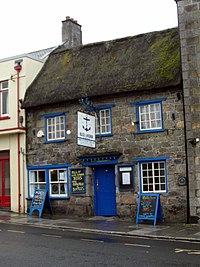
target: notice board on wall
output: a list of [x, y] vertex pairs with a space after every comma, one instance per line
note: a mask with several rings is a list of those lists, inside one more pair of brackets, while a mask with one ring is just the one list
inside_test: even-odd
[[139, 220], [145, 221], [148, 220], [153, 220], [155, 225], [157, 221], [157, 219], [160, 219], [160, 222], [162, 222], [162, 210], [160, 200], [160, 195], [158, 194], [140, 194], [138, 204], [137, 216], [136, 220], [136, 224], [138, 224]]
[[71, 174], [71, 193], [74, 194], [78, 194], [85, 193], [86, 189], [85, 191], [85, 169], [83, 168], [75, 168], [70, 170]]
[[50, 211], [51, 215], [52, 213], [52, 209], [49, 196], [48, 191], [44, 189], [35, 189], [31, 204], [30, 208], [30, 212], [29, 214], [31, 217], [33, 213], [36, 209], [39, 213], [39, 217], [42, 217], [43, 212], [45, 207], [48, 207]]

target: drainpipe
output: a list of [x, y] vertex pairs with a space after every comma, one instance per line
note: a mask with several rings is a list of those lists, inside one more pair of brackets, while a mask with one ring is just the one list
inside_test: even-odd
[[[20, 107], [19, 103], [20, 103], [19, 99], [20, 93], [20, 77], [19, 75], [22, 68], [21, 63], [21, 61], [17, 61], [14, 63], [18, 64], [13, 68], [17, 71], [17, 124], [18, 130], [20, 127], [20, 122], [19, 118], [20, 114]], [[18, 147], [18, 213], [21, 213], [21, 189], [20, 175], [21, 177], [20, 170], [20, 164], [21, 166], [20, 159], [20, 134], [19, 132], [17, 137]]]

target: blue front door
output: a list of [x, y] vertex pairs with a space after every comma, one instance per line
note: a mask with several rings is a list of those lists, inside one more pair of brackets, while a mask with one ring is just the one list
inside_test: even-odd
[[95, 167], [94, 178], [94, 197], [95, 211], [95, 215], [100, 216], [116, 216], [116, 195], [115, 178], [115, 174], [114, 165], [100, 165]]

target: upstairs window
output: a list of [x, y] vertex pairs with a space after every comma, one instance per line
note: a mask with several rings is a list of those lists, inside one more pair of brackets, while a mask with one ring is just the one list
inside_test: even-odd
[[66, 114], [64, 113], [57, 113], [53, 114], [49, 114], [41, 115], [45, 118], [46, 122], [46, 142], [58, 142], [66, 140]]
[[112, 133], [111, 126], [112, 128], [111, 119], [111, 109], [109, 108], [107, 109], [99, 109], [98, 111], [98, 115], [96, 115], [96, 134], [97, 136], [106, 135], [111, 135]]
[[8, 108], [8, 81], [2, 81], [4, 82], [0, 82], [0, 104], [1, 106], [0, 111], [0, 115], [1, 117], [6, 116], [8, 116], [8, 111], [9, 113]]
[[157, 99], [159, 100], [143, 101], [142, 101], [136, 104], [137, 110], [137, 118], [138, 122], [139, 132], [146, 132], [163, 131], [164, 129], [163, 121], [162, 106], [162, 101], [167, 99]]

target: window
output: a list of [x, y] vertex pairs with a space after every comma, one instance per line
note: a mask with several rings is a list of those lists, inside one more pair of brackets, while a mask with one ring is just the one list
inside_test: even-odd
[[50, 185], [50, 195], [55, 196], [59, 196], [66, 195], [67, 193], [67, 178], [66, 169], [53, 169], [49, 171]]
[[58, 142], [66, 140], [66, 114], [64, 113], [57, 113], [53, 114], [46, 114], [41, 116], [44, 117], [46, 121], [46, 142]]
[[1, 101], [0, 103], [1, 107], [0, 112], [0, 116], [8, 116], [8, 81], [3, 81], [5, 82], [0, 82], [0, 101]]
[[45, 170], [33, 170], [29, 172], [29, 192], [31, 197], [33, 196], [35, 188], [36, 189], [46, 189], [46, 179]]
[[163, 161], [159, 161], [161, 162], [151, 162], [141, 163], [141, 167], [142, 185], [142, 192], [146, 193], [151, 192], [166, 192], [166, 181], [165, 166], [165, 162]]
[[163, 124], [162, 105], [162, 101], [167, 100], [165, 99], [156, 99], [158, 100], [144, 101], [143, 101], [136, 103], [137, 111], [136, 109], [137, 119], [139, 123], [139, 132], [146, 132], [163, 131]]
[[98, 112], [96, 116], [96, 135], [110, 135], [112, 134], [111, 129], [111, 110], [110, 108], [108, 109], [102, 109], [98, 110]]
[[48, 166], [28, 167], [29, 175], [29, 197], [33, 197], [35, 189], [47, 189], [51, 198], [68, 198], [69, 196], [68, 181], [67, 169], [68, 171], [68, 165], [46, 165]]

